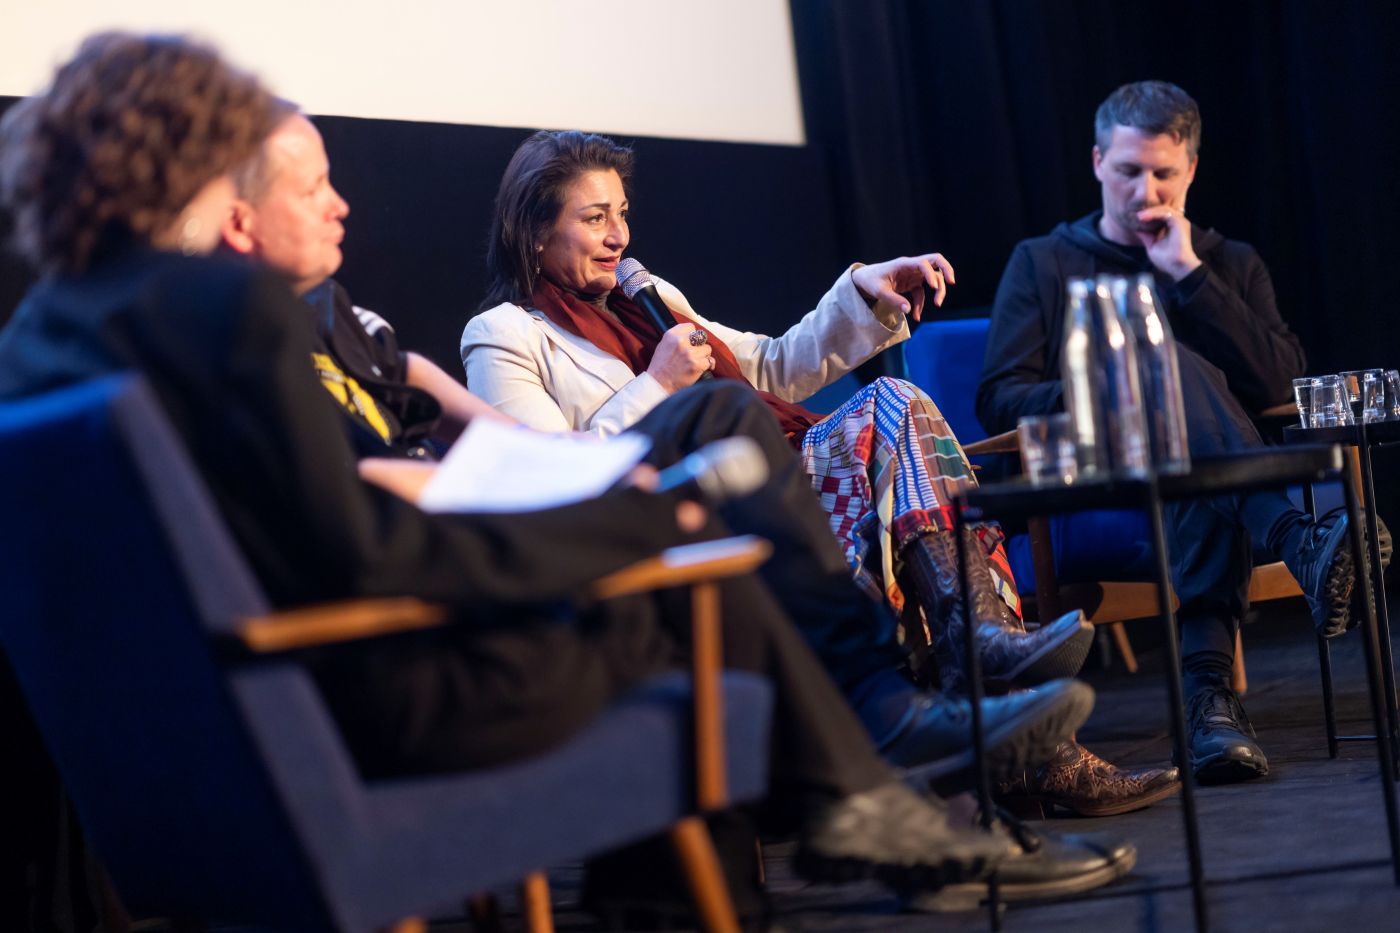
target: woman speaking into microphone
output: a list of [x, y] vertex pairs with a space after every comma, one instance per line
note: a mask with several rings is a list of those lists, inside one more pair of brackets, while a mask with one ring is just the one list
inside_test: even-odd
[[[631, 150], [601, 136], [569, 131], [535, 133], [516, 150], [500, 182], [488, 245], [489, 294], [462, 334], [461, 351], [470, 389], [500, 410], [535, 428], [614, 434], [634, 424], [660, 402], [707, 374], [754, 388], [795, 445], [851, 571], [862, 588], [899, 612], [906, 600], [900, 584], [910, 585], [923, 615], [935, 673], [945, 693], [965, 693], [964, 625], [950, 506], [955, 494], [976, 482], [961, 448], [933, 402], [914, 385], [885, 377], [863, 388], [825, 419], [796, 404], [885, 348], [909, 338], [907, 317], [920, 318], [927, 286], [941, 305], [955, 270], [936, 253], [847, 268], [810, 313], [777, 338], [736, 330], [699, 315], [676, 287], [654, 279], [655, 292], [636, 287], [650, 277], [621, 267], [630, 239], [626, 185], [634, 162]], [[996, 524], [972, 525], [968, 542], [971, 619], [984, 675], [993, 685], [1027, 686], [1076, 673], [1089, 649], [1093, 633], [1076, 612], [1027, 634]], [[1126, 812], [1162, 798], [1178, 787], [1175, 768], [1117, 768], [1070, 740], [1049, 761], [1003, 793], [1052, 801], [1086, 815]]]
[[[602, 136], [567, 131], [536, 133], [517, 149], [500, 183], [488, 246], [490, 289], [484, 308], [465, 328], [460, 349], [471, 390], [502, 411], [535, 428], [613, 434], [626, 429], [664, 399], [708, 374], [755, 388], [798, 449], [855, 577], [872, 594], [902, 608], [901, 579], [912, 583], [926, 618], [942, 687], [951, 693], [963, 691], [962, 614], [949, 505], [957, 491], [976, 482], [960, 448], [937, 408], [919, 389], [903, 381], [880, 378], [825, 419], [795, 404], [909, 334], [906, 318], [921, 316], [926, 285], [940, 305], [955, 270], [937, 253], [848, 268], [812, 311], [778, 338], [735, 330], [699, 315], [677, 289], [657, 279], [649, 302], [633, 288], [647, 273], [617, 275], [630, 241], [627, 190], [633, 152]], [[1093, 633], [1074, 615], [1027, 634], [1019, 623], [1015, 593], [995, 525], [985, 525], [970, 540], [972, 605], [982, 667], [990, 681], [1025, 686], [1077, 672]]]

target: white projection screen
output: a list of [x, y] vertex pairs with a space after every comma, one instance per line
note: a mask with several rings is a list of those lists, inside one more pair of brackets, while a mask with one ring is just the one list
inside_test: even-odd
[[189, 32], [216, 43], [237, 62], [260, 73], [275, 90], [316, 114], [513, 127], [579, 128], [612, 134], [786, 145], [805, 143], [788, 0], [613, 0], [605, 4], [565, 0], [241, 0], [215, 4], [177, 0], [40, 0], [6, 0], [0, 37], [0, 95], [23, 96], [42, 88], [55, 65], [71, 54], [83, 36], [105, 28]]

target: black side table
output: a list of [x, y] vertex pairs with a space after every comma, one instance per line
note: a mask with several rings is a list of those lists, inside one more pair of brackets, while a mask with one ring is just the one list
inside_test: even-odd
[[[1400, 418], [1383, 421], [1328, 428], [1305, 428], [1296, 425], [1283, 428], [1284, 444], [1337, 443], [1350, 448], [1348, 459], [1353, 461], [1358, 489], [1364, 508], [1367, 544], [1366, 575], [1379, 616], [1381, 664], [1386, 701], [1388, 731], [1392, 752], [1400, 756], [1400, 703], [1397, 699], [1393, 649], [1381, 560], [1380, 543], [1371, 450], [1400, 444]], [[1374, 735], [1339, 736], [1337, 732], [1329, 641], [1318, 635], [1318, 648], [1329, 756], [1336, 758], [1340, 742], [1373, 741]], [[1306, 508], [1316, 516], [1312, 482], [1304, 486]], [[1349, 478], [1344, 477], [1342, 481], [1350, 487]], [[1396, 759], [1396, 767], [1400, 770], [1400, 758]]]
[[[1033, 486], [1023, 480], [986, 486], [965, 492], [955, 503], [954, 518], [959, 548], [963, 546], [962, 526], [969, 520], [1112, 508], [1141, 510], [1149, 519], [1160, 614], [1168, 660], [1165, 667], [1175, 754], [1182, 767], [1182, 810], [1197, 931], [1207, 931], [1209, 922], [1183, 705], [1179, 641], [1171, 598], [1171, 577], [1162, 506], [1166, 502], [1237, 493], [1335, 478], [1345, 466], [1341, 449], [1335, 445], [1275, 448], [1217, 457], [1194, 459], [1190, 473], [1153, 475], [1144, 478], [1112, 477], [1083, 481], [1067, 486]], [[1367, 588], [1364, 628], [1368, 681], [1393, 870], [1400, 886], [1400, 820], [1397, 815], [1391, 755], [1377, 645], [1376, 605]], [[981, 755], [980, 719], [975, 712], [982, 696], [970, 626], [968, 628], [975, 738], [979, 754], [979, 788], [985, 819], [990, 819], [990, 784]], [[1353, 553], [1362, 553], [1362, 539], [1356, 495], [1349, 483], [1344, 483]], [[995, 884], [989, 889], [994, 927], [997, 915]], [[963, 559], [963, 594], [967, 600], [966, 563]]]

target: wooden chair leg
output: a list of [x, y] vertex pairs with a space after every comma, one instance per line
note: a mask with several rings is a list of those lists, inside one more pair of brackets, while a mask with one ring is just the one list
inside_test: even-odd
[[1115, 647], [1121, 656], [1127, 670], [1135, 675], [1138, 671], [1138, 663], [1125, 628], [1121, 622], [1110, 623], [1109, 632]]
[[702, 812], [723, 809], [728, 802], [725, 750], [723, 700], [720, 685], [720, 674], [723, 664], [723, 655], [718, 586], [713, 581], [695, 584], [692, 591], [692, 659], [696, 769], [696, 802]]
[[1365, 489], [1363, 481], [1358, 448], [1348, 445], [1343, 448], [1345, 458], [1347, 462], [1347, 473], [1357, 496], [1358, 507], [1364, 508], [1366, 503], [1365, 496]]
[[532, 872], [526, 876], [521, 885], [521, 896], [522, 912], [527, 930], [531, 933], [554, 933], [554, 929], [548, 881], [547, 875], [543, 872]]
[[739, 926], [732, 900], [707, 828], [701, 818], [692, 816], [683, 819], [673, 826], [669, 834], [690, 888], [703, 929], [708, 933], [738, 933]]
[[1232, 674], [1232, 687], [1238, 695], [1243, 696], [1246, 692], [1248, 687], [1246, 671], [1242, 647], [1241, 633], [1237, 630], [1235, 637], [1235, 647]]

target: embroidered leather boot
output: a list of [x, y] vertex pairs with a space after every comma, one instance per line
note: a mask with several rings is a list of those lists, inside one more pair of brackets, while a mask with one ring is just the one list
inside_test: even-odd
[[1120, 814], [1144, 808], [1180, 790], [1180, 777], [1177, 767], [1124, 768], [1102, 759], [1072, 740], [1061, 744], [1050, 760], [997, 787], [998, 797], [1003, 806], [1022, 817], [1043, 818], [1050, 806], [1063, 807], [1081, 816], [1094, 817]]
[[[994, 590], [989, 562], [973, 530], [964, 529], [972, 616], [975, 621], [975, 634], [986, 690], [1002, 693], [1013, 687], [1026, 687], [1077, 674], [1092, 644], [1093, 629], [1076, 610], [1030, 633], [1008, 620], [1005, 605]], [[958, 569], [958, 552], [952, 531], [941, 531], [921, 535], [903, 551], [904, 564], [929, 624], [931, 650], [943, 692], [954, 695], [966, 695], [965, 626]]]

